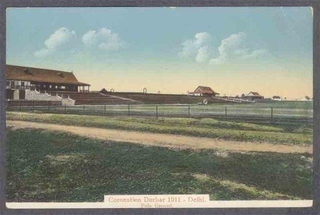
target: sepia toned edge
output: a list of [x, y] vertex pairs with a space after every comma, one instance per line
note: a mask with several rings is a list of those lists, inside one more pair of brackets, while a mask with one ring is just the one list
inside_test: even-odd
[[[79, 213], [83, 214], [94, 213], [100, 214], [113, 213], [136, 213], [143, 214], [158, 213], [169, 214], [176, 213], [192, 213], [229, 214], [256, 214], [260, 213], [275, 214], [282, 214], [284, 213], [295, 214], [306, 213], [304, 214], [314, 213], [319, 210], [320, 185], [320, 181], [319, 177], [320, 173], [320, 112], [317, 110], [320, 109], [320, 42], [319, 38], [320, 30], [320, 5], [318, 1], [284, 0], [260, 0], [252, 1], [240, 0], [208, 1], [204, 0], [180, 1], [132, 1], [128, 0], [120, 1], [107, 1], [103, 2], [96, 0], [92, 1], [62, 1], [28, 0], [24, 1], [3, 1], [0, 5], [1, 14], [0, 23], [1, 28], [0, 33], [0, 42], [1, 46], [0, 59], [0, 154], [0, 211], [9, 214], [40, 214], [47, 213], [62, 214]], [[264, 208], [248, 208], [249, 205], [243, 204], [243, 207], [237, 209], [233, 208], [221, 208], [175, 209], [128, 209], [120, 211], [116, 209], [69, 209], [57, 210], [53, 209], [47, 210], [38, 209], [33, 210], [29, 209], [23, 210], [19, 210], [7, 209], [5, 197], [6, 174], [5, 170], [6, 134], [6, 106], [5, 87], [6, 43], [6, 7], [87, 7], [89, 6], [100, 7], [122, 6], [143, 7], [165, 6], [184, 7], [193, 6], [191, 7], [226, 6], [232, 7], [247, 6], [271, 6], [275, 7], [284, 6], [308, 6], [313, 7], [313, 75], [314, 121], [313, 139], [314, 185], [313, 206], [304, 208], [293, 208], [289, 206], [282, 208], [268, 208], [264, 205], [260, 205]], [[258, 204], [261, 201], [253, 201]], [[281, 206], [281, 199], [279, 203]]]

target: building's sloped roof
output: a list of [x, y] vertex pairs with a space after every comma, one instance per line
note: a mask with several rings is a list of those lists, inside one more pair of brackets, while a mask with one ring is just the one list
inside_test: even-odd
[[246, 96], [261, 96], [258, 92], [254, 92], [252, 91]]
[[197, 93], [212, 94], [217, 94], [217, 93], [213, 91], [210, 87], [204, 86], [198, 86], [194, 92], [192, 93]]
[[81, 86], [90, 86], [89, 84], [81, 82], [79, 82], [72, 72], [67, 72], [55, 70], [46, 69], [38, 68], [25, 67], [21, 66], [10, 65], [6, 65], [6, 79], [9, 80], [33, 81], [36, 82], [52, 83], [61, 84], [71, 84]]

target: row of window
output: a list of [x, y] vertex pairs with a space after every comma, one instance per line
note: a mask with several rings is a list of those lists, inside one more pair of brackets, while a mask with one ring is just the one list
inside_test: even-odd
[[31, 83], [27, 81], [19, 81], [9, 80], [11, 81], [7, 81], [7, 87], [11, 87], [14, 88], [16, 86], [27, 87], [31, 86]]
[[55, 89], [66, 89], [75, 90], [78, 88], [75, 86], [67, 86], [69, 87], [63, 86], [51, 85], [35, 84], [31, 84], [31, 82], [27, 81], [22, 81], [8, 80], [7, 83], [7, 87], [10, 88], [18, 88], [16, 87], [29, 88], [31, 86], [35, 86], [40, 88]]

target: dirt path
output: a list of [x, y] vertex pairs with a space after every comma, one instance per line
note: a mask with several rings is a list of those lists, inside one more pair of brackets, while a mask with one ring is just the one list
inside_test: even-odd
[[230, 151], [237, 151], [250, 152], [248, 151], [265, 152], [290, 153], [307, 153], [312, 154], [312, 146], [298, 146], [278, 145], [266, 143], [258, 143], [244, 142], [230, 141], [206, 138], [185, 136], [169, 134], [146, 133], [140, 132], [121, 130], [106, 129], [87, 127], [71, 126], [52, 124], [41, 123], [21, 121], [13, 121], [7, 120], [7, 126], [13, 126], [13, 129], [26, 128], [46, 129], [48, 130], [68, 132], [71, 133], [92, 138], [133, 143], [137, 143], [147, 145], [158, 146], [184, 149], [182, 148], [203, 149], [216, 149]]

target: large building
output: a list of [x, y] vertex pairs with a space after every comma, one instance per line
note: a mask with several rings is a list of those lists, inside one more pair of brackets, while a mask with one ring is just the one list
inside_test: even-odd
[[261, 95], [257, 92], [255, 92], [251, 91], [251, 92], [247, 94], [247, 95], [243, 98], [248, 100], [251, 101], [260, 100], [264, 99], [264, 96]]
[[89, 92], [90, 88], [89, 84], [78, 81], [73, 72], [66, 72], [62, 71], [45, 69], [28, 67], [10, 65], [6, 65], [6, 74], [7, 88], [6, 86], [7, 99], [14, 99], [14, 94], [18, 95], [18, 99], [24, 99], [25, 94], [25, 90], [29, 90], [44, 91], [48, 92], [53, 91], [64, 91], [85, 92]]
[[213, 97], [217, 95], [218, 95], [220, 94], [214, 91], [209, 87], [205, 86], [199, 86], [192, 92], [187, 93], [190, 95], [197, 96], [211, 96], [209, 97], [213, 96]]

